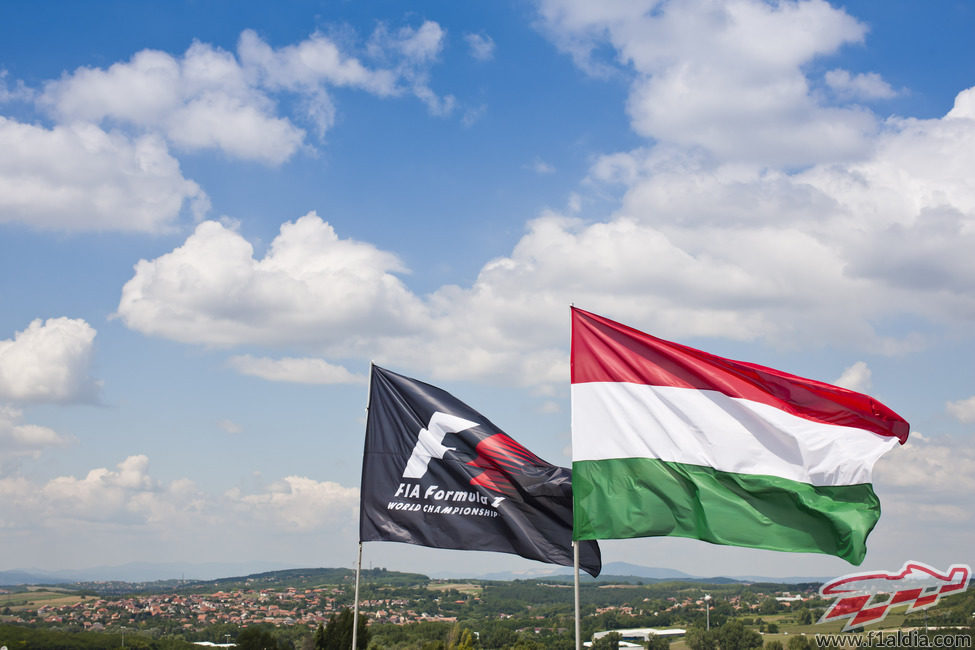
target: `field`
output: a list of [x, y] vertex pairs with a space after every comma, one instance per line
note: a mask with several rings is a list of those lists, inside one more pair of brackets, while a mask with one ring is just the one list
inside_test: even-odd
[[44, 606], [55, 606], [72, 605], [85, 598], [79, 594], [56, 589], [36, 589], [0, 595], [0, 609], [8, 607], [13, 611]]
[[432, 582], [427, 585], [427, 589], [434, 591], [442, 591], [455, 590], [466, 595], [480, 596], [483, 590], [483, 586], [479, 584], [451, 582], [447, 583], [436, 582]]

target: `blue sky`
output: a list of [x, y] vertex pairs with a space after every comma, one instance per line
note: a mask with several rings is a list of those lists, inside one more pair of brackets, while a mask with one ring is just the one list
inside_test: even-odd
[[[0, 7], [0, 537], [0, 568], [74, 568], [130, 562], [275, 562], [284, 565], [352, 565], [368, 361], [444, 386], [552, 463], [570, 464], [567, 347], [570, 303], [666, 338], [872, 393], [913, 423], [912, 440], [877, 463], [875, 481], [885, 512], [870, 540], [865, 568], [894, 569], [910, 558], [938, 566], [971, 561], [975, 404], [972, 323], [975, 318], [975, 88], [974, 9], [969, 3], [859, 2], [599, 3], [548, 0], [486, 3], [284, 3], [198, 2], [4, 3]], [[603, 543], [604, 558], [707, 574], [840, 575], [851, 568], [836, 558], [717, 547], [686, 540], [652, 539]], [[365, 561], [407, 571], [465, 571], [472, 554], [369, 543]], [[540, 567], [512, 556], [475, 554], [484, 571]]]

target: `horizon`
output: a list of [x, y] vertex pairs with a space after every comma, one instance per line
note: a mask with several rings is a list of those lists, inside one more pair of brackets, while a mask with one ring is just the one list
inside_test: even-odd
[[[6, 576], [19, 574], [58, 582], [34, 582], [0, 583], [6, 587], [69, 584], [86, 584], [92, 582], [122, 582], [131, 584], [179, 581], [189, 583], [216, 582], [296, 571], [341, 570], [354, 572], [356, 568], [320, 566], [265, 566], [217, 562], [180, 564], [176, 563], [129, 562], [121, 565], [93, 567], [83, 569], [46, 571], [27, 568], [0, 570], [0, 581]], [[729, 580], [737, 582], [760, 582], [782, 580], [781, 584], [796, 584], [831, 580], [829, 576], [786, 576], [779, 578], [769, 576], [722, 574], [708, 576], [692, 575], [669, 568], [640, 566], [625, 562], [607, 563], [612, 571], [625, 571], [616, 573], [602, 572], [597, 579], [584, 574], [579, 577], [586, 582], [597, 582], [605, 578], [624, 578], [662, 582], [686, 580], [700, 582], [711, 580]], [[391, 571], [397, 573], [417, 573], [430, 579], [451, 581], [468, 580], [498, 581], [560, 579], [572, 577], [572, 568], [544, 565], [535, 570], [478, 573], [398, 571], [381, 566], [363, 567], [363, 571]], [[202, 575], [193, 574], [194, 568]]]

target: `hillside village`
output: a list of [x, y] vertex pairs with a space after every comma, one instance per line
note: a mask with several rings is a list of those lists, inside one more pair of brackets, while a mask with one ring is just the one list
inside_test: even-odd
[[[0, 626], [17, 626], [76, 634], [117, 634], [129, 639], [181, 639], [187, 642], [223, 642], [233, 640], [247, 628], [269, 628], [286, 640], [281, 647], [305, 648], [318, 630], [352, 605], [353, 589], [349, 572], [325, 569], [262, 574], [258, 577], [176, 585], [141, 586], [136, 593], [118, 593], [125, 585], [112, 583], [51, 587], [10, 587], [0, 590]], [[482, 648], [562, 648], [572, 638], [572, 584], [555, 580], [476, 581], [433, 580], [421, 575], [373, 570], [364, 575], [359, 606], [372, 637], [369, 648], [411, 648], [421, 637], [435, 644], [422, 648], [449, 648], [435, 641], [466, 629]], [[787, 640], [789, 635], [839, 631], [838, 624], [820, 626], [816, 623], [827, 603], [818, 597], [818, 585], [756, 584], [737, 582], [656, 581], [616, 576], [585, 583], [581, 590], [584, 637], [601, 639], [614, 630], [630, 628], [657, 628], [691, 632], [736, 621], [765, 641]], [[695, 642], [675, 636], [667, 640], [676, 648], [693, 648]], [[901, 612], [888, 621], [897, 626], [907, 621]]]
[[[215, 625], [243, 626], [261, 624], [314, 628], [353, 603], [347, 577], [338, 584], [303, 587], [285, 586], [220, 589], [197, 593], [187, 590], [119, 595], [61, 592], [59, 599], [38, 590], [0, 593], [0, 622], [37, 625], [68, 626], [97, 631], [124, 625], [135, 628], [150, 624], [168, 629], [196, 630]], [[555, 582], [516, 581], [512, 583], [441, 581], [422, 580], [403, 585], [365, 583], [359, 609], [372, 624], [403, 625], [424, 622], [452, 623], [474, 615], [488, 615], [500, 621], [516, 618], [541, 619], [571, 598], [571, 585]], [[698, 586], [690, 587], [691, 594], [663, 595], [660, 587], [626, 583], [586, 585], [587, 603], [591, 615], [623, 618], [646, 615], [651, 605], [657, 618], [704, 614], [704, 591]], [[765, 591], [725, 585], [717, 588], [728, 592], [720, 607], [733, 611], [761, 611], [769, 613], [816, 596], [809, 587], [800, 595], [792, 587]], [[510, 598], [510, 591], [524, 591], [525, 601]], [[660, 591], [660, 598], [650, 597]], [[720, 606], [714, 601], [711, 610]]]

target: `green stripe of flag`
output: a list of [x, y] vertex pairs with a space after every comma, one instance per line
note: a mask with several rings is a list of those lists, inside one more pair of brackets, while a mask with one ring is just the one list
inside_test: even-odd
[[869, 483], [844, 486], [817, 486], [778, 477], [726, 472], [707, 467], [642, 458], [618, 459], [574, 462], [572, 478], [574, 497], [574, 539], [614, 539], [653, 536], [682, 536], [720, 544], [745, 546], [780, 551], [825, 553], [838, 556], [859, 565], [866, 554], [866, 538], [880, 517], [880, 502]]

